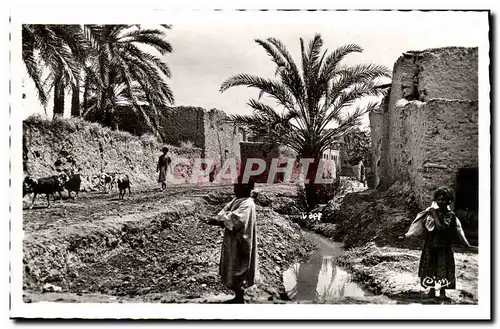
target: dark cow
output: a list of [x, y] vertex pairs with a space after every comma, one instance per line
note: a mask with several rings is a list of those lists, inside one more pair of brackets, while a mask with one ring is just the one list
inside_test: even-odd
[[113, 184], [114, 182], [117, 186], [119, 190], [119, 198], [122, 200], [128, 188], [129, 194], [129, 198], [131, 193], [130, 188], [130, 181], [128, 175], [124, 174], [118, 174], [114, 177]]
[[67, 180], [67, 174], [63, 174], [61, 175], [56, 175], [48, 177], [40, 178], [36, 178], [28, 176], [24, 179], [23, 186], [23, 194], [34, 193], [31, 205], [29, 209], [32, 209], [37, 195], [40, 194], [46, 194], [48, 204], [46, 208], [50, 208], [50, 200], [49, 196], [53, 195], [57, 192], [62, 200], [62, 195], [61, 193]]
[[68, 192], [69, 197], [71, 198], [71, 193], [72, 191], [76, 192], [75, 197], [72, 199], [76, 199], [81, 188], [81, 184], [82, 180], [80, 174], [73, 174], [69, 176], [64, 185], [64, 187]]
[[31, 185], [29, 184], [29, 180], [27, 179], [31, 176], [28, 176], [24, 178], [23, 183], [23, 198], [28, 194], [34, 193]]

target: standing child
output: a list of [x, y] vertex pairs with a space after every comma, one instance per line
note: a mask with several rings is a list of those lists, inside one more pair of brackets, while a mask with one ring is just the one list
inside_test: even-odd
[[418, 214], [416, 218], [413, 222], [406, 236], [415, 236], [423, 234], [424, 240], [424, 245], [421, 256], [418, 275], [422, 286], [429, 289], [428, 297], [436, 298], [435, 286], [439, 285], [440, 289], [439, 299], [446, 299], [446, 289], [456, 289], [455, 264], [454, 255], [452, 244], [460, 244], [470, 247], [459, 220], [451, 210], [449, 206], [453, 201], [453, 196], [451, 191], [445, 187], [439, 187], [434, 194], [434, 201], [431, 206], [424, 211]]

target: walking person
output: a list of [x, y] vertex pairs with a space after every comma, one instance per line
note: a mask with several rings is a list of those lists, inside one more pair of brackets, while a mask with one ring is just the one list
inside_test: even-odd
[[169, 170], [171, 163], [171, 159], [168, 154], [169, 149], [167, 147], [163, 147], [162, 152], [163, 152], [161, 156], [159, 158], [157, 166], [157, 174], [159, 171], [159, 176], [158, 180], [161, 184], [161, 188], [162, 192], [166, 187], [167, 174]]
[[453, 194], [447, 187], [440, 187], [435, 191], [432, 205], [417, 215], [405, 237], [414, 236], [423, 236], [424, 240], [424, 244], [420, 261], [418, 274], [421, 284], [425, 289], [429, 288], [428, 298], [436, 298], [436, 286], [439, 286], [440, 290], [439, 299], [447, 299], [446, 292], [447, 289], [456, 289], [455, 262], [454, 257], [453, 244], [461, 244], [465, 246], [470, 247], [459, 220], [451, 210], [450, 205], [453, 201]]
[[246, 184], [242, 183], [240, 177], [234, 187], [234, 191], [235, 197], [217, 214], [217, 218], [208, 223], [225, 228], [221, 252], [219, 271], [223, 285], [234, 292], [235, 298], [228, 301], [225, 303], [244, 303], [244, 291], [255, 284], [258, 274], [258, 263], [255, 203], [251, 195], [254, 188], [254, 183], [250, 182]]

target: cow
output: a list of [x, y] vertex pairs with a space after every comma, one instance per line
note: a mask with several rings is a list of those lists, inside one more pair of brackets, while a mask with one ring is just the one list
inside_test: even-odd
[[68, 176], [64, 185], [64, 188], [68, 191], [68, 195], [71, 199], [71, 193], [72, 191], [76, 192], [75, 197], [72, 199], [76, 199], [78, 196], [78, 192], [80, 191], [82, 179], [80, 174], [73, 174], [70, 176]]
[[118, 174], [114, 176], [113, 183], [116, 184], [119, 190], [119, 198], [122, 200], [128, 188], [129, 194], [129, 198], [131, 193], [130, 188], [130, 180], [128, 175], [124, 174]]
[[109, 187], [110, 191], [111, 191], [114, 184], [115, 180], [116, 173], [101, 173], [99, 177], [100, 177], [100, 182], [101, 184], [104, 188], [104, 192], [106, 192], [106, 186], [109, 185]]
[[37, 194], [45, 194], [47, 198], [47, 208], [51, 207], [50, 206], [50, 200], [49, 196], [53, 195], [57, 192], [62, 200], [62, 192], [68, 176], [65, 174], [60, 175], [54, 175], [49, 177], [37, 178], [39, 179], [29, 176], [25, 177], [23, 184], [23, 194], [33, 193], [32, 205], [28, 208], [32, 210]]
[[28, 178], [31, 176], [26, 176], [23, 181], [23, 198], [28, 194], [34, 193], [33, 192], [32, 186], [29, 183], [29, 182]]
[[92, 176], [83, 176], [82, 179], [81, 190], [87, 192], [99, 190], [102, 184], [101, 181], [101, 175], [94, 175]]

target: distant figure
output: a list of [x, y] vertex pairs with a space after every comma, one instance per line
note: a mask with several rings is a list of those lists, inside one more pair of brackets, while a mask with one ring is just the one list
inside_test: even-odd
[[244, 289], [254, 285], [258, 274], [257, 263], [257, 247], [256, 214], [255, 204], [251, 194], [254, 187], [254, 182], [242, 184], [240, 177], [234, 187], [235, 198], [229, 203], [218, 213], [217, 218], [211, 221], [210, 224], [218, 225], [225, 228], [224, 237], [222, 247], [219, 271], [223, 285], [235, 293], [235, 298], [225, 303], [244, 303]]
[[439, 285], [440, 289], [440, 293], [439, 298], [446, 300], [445, 289], [456, 289], [455, 266], [454, 256], [452, 244], [460, 244], [470, 247], [463, 230], [460, 221], [450, 209], [449, 205], [453, 202], [453, 196], [451, 191], [445, 187], [439, 187], [434, 194], [434, 201], [430, 207], [419, 213], [411, 225], [405, 237], [412, 237], [423, 236], [425, 242], [423, 248], [420, 261], [418, 275], [422, 286], [429, 289], [428, 297], [432, 298], [436, 298], [436, 286]]
[[166, 181], [167, 177], [168, 169], [169, 168], [171, 163], [171, 159], [168, 155], [168, 153], [169, 149], [167, 147], [163, 147], [162, 151], [163, 153], [159, 158], [157, 166], [157, 172], [159, 172], [159, 177], [158, 182], [162, 183], [161, 184], [161, 189], [162, 191], [167, 188], [166, 187]]
[[210, 170], [209, 177], [209, 182], [213, 182], [215, 181], [216, 171], [217, 169], [215, 164], [214, 164], [211, 171]]

